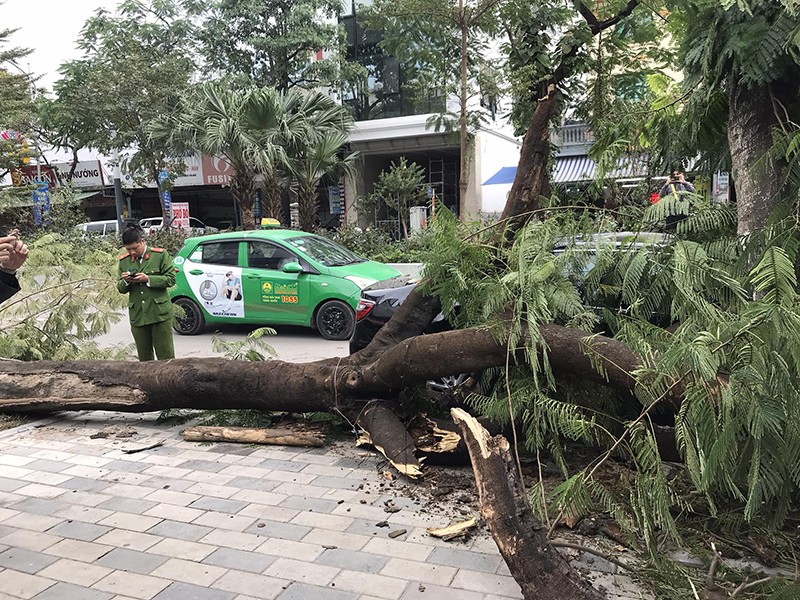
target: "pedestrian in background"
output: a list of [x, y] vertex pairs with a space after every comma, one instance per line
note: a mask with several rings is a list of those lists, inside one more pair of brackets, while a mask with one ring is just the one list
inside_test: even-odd
[[117, 289], [121, 292], [129, 294], [128, 302], [130, 325], [140, 362], [154, 360], [154, 354], [160, 360], [174, 358], [174, 347], [172, 331], [173, 310], [167, 289], [175, 284], [175, 273], [171, 257], [164, 249], [148, 246], [140, 231], [130, 227], [122, 233], [122, 242], [127, 252], [119, 256]]
[[28, 248], [26, 244], [19, 239], [19, 232], [15, 228], [11, 233], [4, 237], [0, 237], [0, 302], [3, 302], [15, 294], [20, 290], [20, 285], [16, 276], [16, 272], [24, 263], [28, 256]]
[[[661, 189], [658, 196], [662, 199], [667, 196], [673, 195], [677, 201], [687, 200], [691, 203], [690, 195], [696, 194], [696, 189], [690, 182], [686, 181], [683, 173], [677, 170], [672, 173], [672, 176]], [[676, 229], [677, 223], [686, 219], [689, 215], [681, 213], [666, 216], [666, 230], [671, 231]]]

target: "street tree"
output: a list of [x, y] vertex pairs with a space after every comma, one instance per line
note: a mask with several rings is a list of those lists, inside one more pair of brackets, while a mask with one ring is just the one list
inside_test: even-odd
[[397, 163], [392, 162], [389, 170], [381, 172], [375, 185], [374, 192], [360, 202], [361, 206], [375, 210], [380, 210], [384, 207], [395, 213], [400, 221], [404, 238], [409, 238], [408, 225], [411, 206], [425, 205], [428, 201], [425, 183], [425, 174], [423, 168], [413, 162], [409, 162], [405, 157], [401, 157]]
[[43, 105], [43, 117], [53, 143], [77, 152], [78, 148], [88, 146], [109, 154], [121, 151], [125, 165], [135, 181], [155, 182], [161, 192], [160, 171], [167, 170], [173, 175], [182, 173], [185, 164], [182, 158], [169, 155], [162, 146], [149, 136], [149, 122], [174, 109], [178, 99], [188, 88], [194, 69], [189, 48], [192, 26], [178, 4], [172, 0], [143, 2], [129, 0], [121, 3], [114, 14], [100, 8], [86, 23], [77, 42], [84, 54], [81, 58], [64, 64], [60, 70], [62, 77], [55, 85], [56, 99]]
[[[499, 94], [497, 71], [492, 63], [490, 47], [500, 31], [499, 10], [502, 0], [453, 0], [445, 3], [435, 0], [404, 0], [400, 1], [378, 0], [365, 13], [367, 25], [381, 33], [380, 47], [389, 55], [397, 59], [405, 71], [403, 79], [403, 86], [421, 99], [434, 94], [445, 100], [429, 125], [447, 131], [458, 131], [460, 154], [459, 181], [459, 214], [466, 219], [466, 195], [471, 164], [468, 150], [470, 138], [478, 127], [490, 118], [488, 111], [481, 108], [475, 97], [485, 96], [495, 102]], [[451, 96], [458, 97], [458, 114], [448, 113], [446, 99]]]
[[319, 204], [318, 187], [324, 176], [336, 182], [342, 177], [353, 176], [357, 154], [345, 152], [348, 136], [345, 132], [331, 130], [322, 132], [291, 152], [287, 159], [286, 167], [296, 186], [299, 208], [300, 228], [306, 231], [312, 231], [319, 226], [318, 211]]
[[19, 48], [4, 48], [10, 35], [16, 30], [4, 29], [0, 31], [0, 132], [6, 132], [0, 138], [0, 178], [5, 177], [13, 170], [21, 166], [29, 155], [23, 135], [29, 133], [35, 110], [33, 102], [32, 91], [34, 84], [32, 77], [19, 68], [19, 60], [29, 54], [31, 50]]
[[342, 37], [337, 18], [341, 10], [341, 3], [330, 0], [284, 0], [266, 3], [260, 0], [215, 0], [210, 3], [191, 0], [185, 4], [200, 23], [197, 34], [206, 75], [213, 79], [230, 78], [242, 85], [268, 86], [284, 91], [294, 87], [313, 89], [328, 86], [336, 86], [343, 74]]

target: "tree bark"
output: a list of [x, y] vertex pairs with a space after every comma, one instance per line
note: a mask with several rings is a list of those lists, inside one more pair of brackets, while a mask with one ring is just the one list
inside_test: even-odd
[[468, 78], [468, 25], [464, 0], [459, 0], [458, 11], [458, 25], [460, 29], [460, 92], [459, 97], [460, 109], [459, 122], [460, 128], [459, 132], [460, 148], [459, 191], [459, 218], [463, 221], [467, 220], [466, 200], [468, 184], [467, 179], [467, 174], [470, 162], [467, 156], [467, 104], [468, 96], [467, 92]]
[[[404, 339], [366, 363], [358, 355], [300, 364], [279, 361], [249, 362], [214, 358], [177, 359], [144, 363], [107, 361], [23, 362], [0, 361], [0, 412], [49, 412], [63, 410], [113, 410], [125, 412], [143, 412], [176, 408], [218, 409], [234, 408], [294, 412], [326, 411], [341, 404], [367, 398], [392, 398], [403, 388], [447, 375], [480, 371], [487, 368], [506, 365], [506, 346], [487, 329], [464, 329]], [[555, 372], [601, 383], [624, 393], [631, 393], [636, 385], [632, 372], [643, 364], [641, 358], [619, 341], [551, 324], [539, 326], [542, 337], [549, 350], [549, 360]], [[525, 357], [525, 349], [520, 348], [515, 352], [521, 360]], [[602, 374], [595, 370], [594, 363], [602, 365]]]
[[284, 218], [281, 194], [281, 188], [278, 182], [274, 176], [265, 176], [264, 188], [262, 196], [262, 216], [272, 218], [284, 223]]
[[231, 194], [240, 212], [243, 228], [250, 231], [256, 227], [253, 206], [255, 196], [255, 182], [253, 174], [249, 172], [240, 172], [238, 168], [231, 180]]
[[732, 78], [729, 93], [728, 138], [731, 155], [733, 176], [736, 186], [738, 224], [737, 233], [743, 236], [756, 232], [765, 226], [768, 218], [784, 195], [781, 159], [768, 157], [768, 152], [772, 144], [772, 127], [776, 125], [769, 86], [750, 88]]
[[269, 428], [195, 426], [186, 429], [180, 433], [186, 441], [211, 442], [223, 442], [310, 447], [320, 447], [324, 445], [324, 436], [319, 432], [296, 431], [289, 429]]
[[540, 197], [550, 195], [550, 175], [548, 167], [550, 153], [549, 122], [555, 113], [559, 92], [552, 85], [548, 95], [538, 102], [523, 142], [517, 172], [501, 218], [509, 221], [510, 230], [514, 231], [530, 218], [532, 211], [538, 210]]
[[480, 499], [480, 510], [505, 561], [527, 600], [600, 600], [605, 596], [590, 586], [549, 542], [546, 530], [533, 514], [510, 454], [508, 441], [502, 436], [491, 437], [476, 420], [461, 409], [452, 409], [451, 414], [460, 427], [470, 455]]

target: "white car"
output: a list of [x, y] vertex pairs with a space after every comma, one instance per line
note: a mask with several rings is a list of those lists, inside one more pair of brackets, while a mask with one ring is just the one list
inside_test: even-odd
[[118, 230], [118, 223], [116, 219], [112, 220], [108, 220], [83, 223], [76, 225], [76, 229], [84, 234], [107, 235], [117, 234]]
[[[163, 217], [144, 218], [140, 220], [140, 225], [145, 233], [150, 234], [159, 231], [163, 228]], [[219, 231], [217, 228], [205, 225], [204, 223], [194, 217], [190, 217], [190, 232], [194, 235], [202, 235], [208, 233], [215, 233]]]

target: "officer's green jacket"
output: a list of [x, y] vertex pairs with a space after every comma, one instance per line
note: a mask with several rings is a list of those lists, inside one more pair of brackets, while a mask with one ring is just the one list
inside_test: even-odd
[[[173, 317], [172, 306], [167, 289], [174, 286], [176, 279], [175, 272], [170, 256], [164, 249], [146, 246], [141, 262], [137, 259], [133, 259], [129, 252], [119, 256], [117, 288], [121, 293], [129, 293], [128, 307], [131, 326], [142, 326], [165, 321]], [[131, 269], [144, 273], [149, 276], [149, 285], [137, 283], [126, 284], [121, 278], [122, 273]]]

